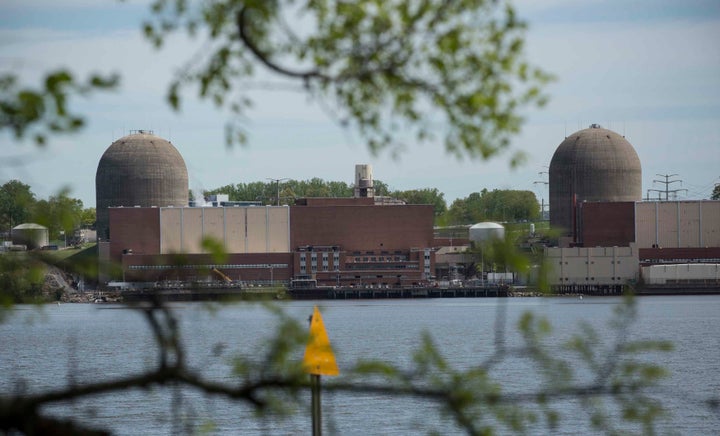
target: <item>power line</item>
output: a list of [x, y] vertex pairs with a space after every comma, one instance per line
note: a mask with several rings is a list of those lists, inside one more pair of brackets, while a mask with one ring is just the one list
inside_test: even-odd
[[673, 177], [678, 176], [678, 174], [655, 174], [658, 176], [664, 178], [664, 180], [660, 180], [654, 179], [652, 183], [660, 183], [666, 186], [664, 190], [652, 189], [648, 189], [647, 199], [650, 200], [650, 192], [658, 192], [658, 199], [660, 199], [661, 193], [665, 192], [665, 200], [668, 201], [672, 192], [674, 198], [677, 198], [677, 193], [684, 190], [687, 194], [688, 190], [686, 189], [670, 189], [671, 184], [679, 182], [682, 186], [682, 179], [670, 179]]

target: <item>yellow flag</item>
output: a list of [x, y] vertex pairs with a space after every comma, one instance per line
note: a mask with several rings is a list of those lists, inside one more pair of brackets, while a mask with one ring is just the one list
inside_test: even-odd
[[305, 350], [303, 361], [303, 366], [306, 373], [317, 375], [335, 376], [339, 375], [339, 371], [322, 318], [316, 305], [310, 323], [309, 340]]

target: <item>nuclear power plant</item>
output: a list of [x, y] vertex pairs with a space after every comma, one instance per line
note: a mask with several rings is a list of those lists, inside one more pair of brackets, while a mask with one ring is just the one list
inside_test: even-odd
[[[467, 262], [470, 244], [482, 247], [505, 235], [504, 225], [495, 222], [463, 227], [464, 237], [442, 238], [434, 234], [432, 205], [408, 205], [395, 199], [375, 196], [372, 166], [356, 165], [354, 171], [354, 198], [300, 198], [288, 206], [261, 206], [251, 201], [221, 201], [188, 203], [188, 173], [183, 158], [174, 145], [146, 130], [138, 130], [113, 142], [99, 160], [96, 178], [98, 246], [101, 265], [120, 265], [120, 269], [104, 269], [103, 283], [122, 280], [125, 285], [154, 286], [158, 284], [215, 281], [248, 285], [279, 284], [290, 287], [394, 289], [437, 286], [439, 279], [451, 276], [459, 263]], [[549, 172], [550, 224], [559, 234], [543, 250], [550, 269], [548, 281], [557, 292], [617, 294], [627, 287], [671, 292], [680, 285], [700, 291], [720, 287], [720, 201], [642, 201], [642, 164], [633, 146], [621, 135], [595, 124], [565, 137], [552, 156]], [[220, 261], [207, 241], [219, 242], [226, 254]]]
[[642, 200], [642, 173], [640, 160], [633, 146], [622, 136], [597, 124], [592, 124], [589, 128], [581, 130], [570, 135], [560, 144], [551, 159], [549, 170], [550, 225], [561, 232], [563, 236], [576, 236], [577, 230], [576, 207], [578, 203], [602, 201], [607, 202], [638, 201]]
[[556, 291], [578, 293], [618, 293], [625, 287], [651, 292], [707, 292], [720, 289], [720, 201], [642, 201], [642, 172], [640, 160], [633, 146], [622, 136], [593, 123], [589, 128], [571, 134], [558, 146], [551, 160], [549, 172], [550, 226], [560, 233], [554, 245], [545, 248], [545, 258], [550, 268], [549, 283]]
[[[433, 231], [433, 208], [429, 205], [407, 205], [392, 199], [375, 196], [371, 165], [355, 165], [355, 196], [351, 198], [303, 198], [288, 206], [271, 206], [245, 205], [232, 202], [205, 203], [198, 207], [190, 207], [188, 199], [188, 176], [183, 158], [171, 143], [144, 130], [139, 130], [112, 143], [99, 162], [96, 179], [98, 214], [98, 242], [101, 264], [121, 266], [114, 274], [107, 268], [102, 281], [122, 279], [123, 283], [196, 282], [216, 279], [227, 282], [251, 284], [278, 284], [309, 287], [332, 286], [383, 288], [427, 285], [434, 274]], [[220, 243], [228, 257], [222, 262], [216, 261], [206, 243], [209, 239]], [[177, 263], [180, 254], [184, 262]]]
[[179, 151], [168, 141], [155, 135], [149, 130], [136, 130], [112, 143], [102, 156], [99, 162], [96, 174], [96, 206], [97, 220], [96, 227], [99, 241], [109, 240], [108, 207], [160, 207], [183, 207], [188, 205], [189, 188], [187, 167]]

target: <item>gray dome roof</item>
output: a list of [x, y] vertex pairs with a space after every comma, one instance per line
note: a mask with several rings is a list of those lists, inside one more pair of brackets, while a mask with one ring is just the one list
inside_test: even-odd
[[23, 230], [27, 229], [32, 230], [47, 230], [47, 227], [41, 225], [36, 223], [23, 223], [12, 228], [12, 230]]
[[96, 174], [96, 201], [98, 238], [108, 239], [108, 207], [124, 206], [128, 207], [137, 206], [147, 207], [156, 206], [186, 206], [188, 202], [188, 175], [185, 163], [180, 153], [169, 141], [154, 135], [149, 131], [139, 130], [112, 143], [100, 159]]
[[640, 160], [633, 146], [622, 136], [593, 123], [589, 128], [581, 130], [570, 135], [558, 146], [552, 158], [549, 173], [550, 207], [550, 225], [570, 232], [573, 227], [573, 196], [578, 204], [584, 201], [639, 201], [642, 197], [642, 173]]
[[469, 241], [477, 243], [481, 243], [490, 241], [494, 239], [503, 239], [505, 235], [505, 229], [503, 225], [495, 222], [483, 222], [472, 225], [469, 229]]

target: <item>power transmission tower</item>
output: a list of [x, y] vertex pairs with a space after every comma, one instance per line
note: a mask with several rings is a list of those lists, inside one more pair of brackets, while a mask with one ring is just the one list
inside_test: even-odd
[[648, 189], [648, 201], [650, 196], [650, 192], [658, 192], [658, 200], [660, 200], [660, 194], [665, 193], [665, 201], [668, 201], [671, 193], [672, 193], [674, 198], [676, 198], [678, 192], [683, 191], [687, 192], [687, 189], [669, 189], [672, 183], [678, 182], [682, 184], [682, 179], [677, 179], [669, 180], [673, 177], [678, 176], [678, 174], [655, 174], [658, 176], [664, 178], [664, 180], [660, 180], [654, 179], [652, 183], [660, 183], [666, 186], [664, 190], [652, 189]]

